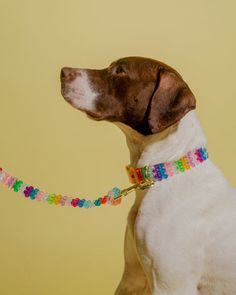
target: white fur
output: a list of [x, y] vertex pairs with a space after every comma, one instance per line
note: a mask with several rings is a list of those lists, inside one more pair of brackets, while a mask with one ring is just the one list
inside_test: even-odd
[[96, 107], [95, 106], [95, 102], [97, 95], [97, 94], [92, 88], [90, 84], [88, 76], [86, 72], [86, 70], [79, 70], [78, 73], [77, 77], [71, 82], [70, 83], [67, 89], [66, 95], [69, 99], [72, 104], [77, 108], [83, 110], [95, 111]]
[[[209, 160], [188, 171], [174, 176], [157, 183], [147, 191], [137, 191], [135, 202], [129, 214], [125, 240], [125, 270], [121, 281], [115, 293], [117, 295], [224, 295], [236, 295], [236, 192], [231, 188], [218, 168]], [[125, 133], [131, 156], [131, 165], [139, 167], [178, 159], [189, 151], [206, 145], [206, 139], [193, 110], [187, 114], [179, 123], [158, 134], [151, 135], [146, 137], [141, 135], [129, 127], [121, 123], [116, 123]]]

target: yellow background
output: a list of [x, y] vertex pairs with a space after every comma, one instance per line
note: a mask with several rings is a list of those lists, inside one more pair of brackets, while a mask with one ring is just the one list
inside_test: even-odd
[[[101, 196], [114, 186], [125, 187], [128, 183], [124, 167], [130, 160], [124, 137], [118, 128], [106, 122], [97, 123], [89, 120], [86, 116], [68, 105], [60, 95], [59, 71], [62, 66], [102, 68], [117, 58], [132, 55], [145, 56], [161, 60], [177, 69], [183, 76], [196, 96], [198, 103], [197, 113], [208, 138], [210, 156], [223, 171], [232, 184], [236, 186], [236, 142], [235, 138], [236, 122], [235, 58], [236, 42], [235, 1], [184, 1], [151, 1], [71, 0], [65, 1], [1, 0], [0, 7], [0, 127], [1, 132], [0, 153], [1, 166], [17, 177], [48, 192], [55, 192], [74, 196], [78, 193], [90, 198]], [[107, 206], [97, 209], [85, 210], [52, 206], [27, 200], [1, 186], [0, 191], [0, 294], [6, 295], [71, 294], [112, 294], [120, 279], [123, 268], [123, 240], [127, 214], [134, 198], [130, 196], [117, 208]]]

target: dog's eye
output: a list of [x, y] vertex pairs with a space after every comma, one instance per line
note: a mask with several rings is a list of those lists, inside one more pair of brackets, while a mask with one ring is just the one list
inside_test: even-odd
[[126, 74], [126, 73], [124, 69], [121, 65], [118, 65], [115, 69], [115, 74], [121, 75], [122, 74]]

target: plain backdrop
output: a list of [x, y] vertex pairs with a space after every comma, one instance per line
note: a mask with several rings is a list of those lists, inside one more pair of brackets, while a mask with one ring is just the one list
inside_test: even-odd
[[[104, 194], [114, 186], [123, 187], [129, 185], [124, 166], [129, 163], [129, 155], [124, 136], [117, 127], [105, 122], [95, 123], [65, 102], [60, 93], [59, 73], [62, 66], [93, 68], [103, 68], [118, 58], [126, 56], [145, 56], [163, 61], [178, 70], [187, 82], [197, 99], [197, 114], [209, 141], [208, 150], [211, 158], [222, 170], [232, 185], [236, 186], [236, 135], [236, 90], [235, 67], [236, 37], [235, 1], [199, 0], [160, 1], [156, 0], [137, 1], [87, 0], [39, 0], [1, 0], [0, 8], [0, 166], [17, 177], [48, 192], [65, 194], [71, 196], [82, 196], [93, 199]], [[123, 266], [123, 241], [127, 215], [135, 196], [131, 195], [118, 207], [104, 207], [90, 210], [58, 207], [30, 201], [0, 186], [0, 295], [42, 295], [113, 294], [122, 274]]]

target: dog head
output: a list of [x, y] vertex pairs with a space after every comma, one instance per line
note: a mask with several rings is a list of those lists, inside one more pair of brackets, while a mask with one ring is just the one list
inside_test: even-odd
[[118, 60], [114, 62], [107, 68], [101, 70], [70, 68], [63, 68], [61, 71], [61, 89], [63, 97], [74, 107], [86, 113], [92, 118], [98, 120], [105, 120], [113, 122], [121, 122], [129, 126], [144, 135], [148, 135], [160, 132], [177, 122], [188, 112], [196, 107], [196, 101], [191, 91], [178, 72], [164, 63], [151, 59], [139, 57], [126, 57]]

